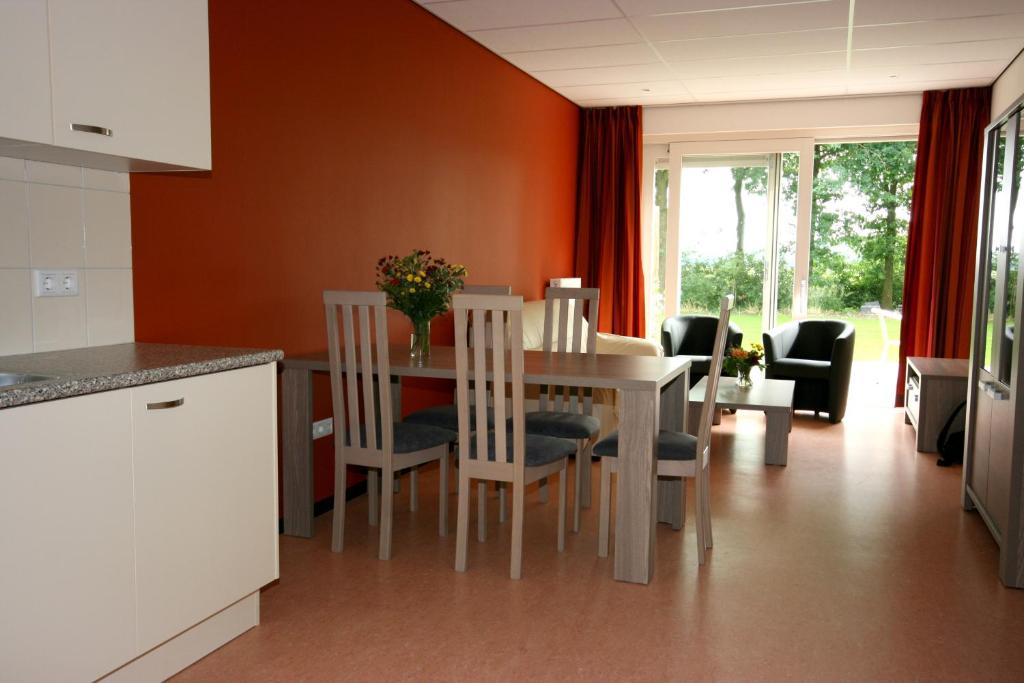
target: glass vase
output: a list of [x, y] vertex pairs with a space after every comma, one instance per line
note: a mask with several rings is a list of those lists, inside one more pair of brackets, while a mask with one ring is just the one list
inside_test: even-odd
[[430, 353], [430, 319], [424, 320], [411, 320], [413, 330], [411, 335], [410, 348], [410, 357], [413, 362], [418, 365], [422, 365], [429, 359]]
[[737, 381], [736, 386], [741, 389], [748, 389], [752, 387], [753, 383], [751, 377], [751, 367], [737, 367]]

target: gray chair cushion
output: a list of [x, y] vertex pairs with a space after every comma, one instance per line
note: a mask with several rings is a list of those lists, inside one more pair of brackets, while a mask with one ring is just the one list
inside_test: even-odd
[[796, 358], [782, 358], [772, 363], [772, 377], [777, 378], [808, 379], [816, 379], [829, 380], [831, 365], [830, 361], [825, 361]]
[[[531, 467], [549, 464], [576, 452], [576, 444], [569, 440], [544, 436], [526, 434], [525, 439], [525, 465]], [[495, 462], [495, 434], [492, 429], [488, 434], [488, 450], [487, 459]], [[511, 429], [506, 432], [506, 443], [510, 453], [513, 445], [513, 435]], [[470, 457], [475, 459], [477, 455], [477, 440], [474, 435], [471, 446]]]
[[[407, 423], [435, 426], [450, 430], [454, 432], [458, 432], [458, 410], [455, 404], [435, 406], [411, 413], [403, 421]], [[475, 407], [470, 407], [470, 431], [476, 431], [476, 412]], [[494, 409], [487, 409], [487, 428], [494, 429]]]
[[[453, 431], [434, 426], [395, 422], [393, 426], [393, 453], [408, 453], [423, 450], [457, 441], [457, 434]], [[360, 431], [360, 447], [366, 448], [366, 428], [364, 424]], [[381, 438], [380, 425], [377, 424], [377, 442], [380, 446]]]
[[[658, 447], [657, 458], [664, 460], [677, 460], [682, 461], [695, 460], [696, 456], [697, 438], [689, 434], [665, 430], [660, 430], [658, 438]], [[618, 453], [618, 432], [616, 431], [597, 443], [594, 448], [594, 454], [604, 457], [616, 457]]]
[[539, 411], [526, 413], [525, 418], [526, 433], [565, 439], [587, 439], [600, 432], [600, 421], [596, 417], [559, 411]]

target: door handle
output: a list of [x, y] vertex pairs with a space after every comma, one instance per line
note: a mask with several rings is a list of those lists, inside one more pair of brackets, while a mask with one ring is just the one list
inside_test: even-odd
[[71, 123], [70, 127], [72, 131], [90, 133], [101, 135], [108, 137], [112, 137], [113, 133], [112, 129], [94, 125], [87, 124]]
[[182, 406], [184, 403], [184, 398], [179, 398], [179, 399], [164, 401], [147, 403], [147, 410], [159, 410], [176, 408]]
[[1009, 391], [1005, 391], [999, 387], [993, 382], [979, 381], [979, 388], [994, 401], [999, 401], [1010, 400]]

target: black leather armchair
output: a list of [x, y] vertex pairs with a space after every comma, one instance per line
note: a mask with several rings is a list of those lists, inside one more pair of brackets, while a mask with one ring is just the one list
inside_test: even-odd
[[[692, 315], [669, 317], [663, 322], [661, 338], [665, 356], [685, 355], [693, 357], [690, 373], [690, 383], [691, 387], [708, 374], [717, 330], [718, 318], [714, 316]], [[726, 342], [726, 348], [741, 345], [743, 336], [741, 329], [730, 322]]]
[[845, 414], [852, 367], [855, 333], [854, 325], [841, 321], [821, 320], [807, 320], [788, 323], [763, 334], [767, 378], [795, 380], [794, 409], [828, 413], [830, 422], [834, 424], [841, 422]]

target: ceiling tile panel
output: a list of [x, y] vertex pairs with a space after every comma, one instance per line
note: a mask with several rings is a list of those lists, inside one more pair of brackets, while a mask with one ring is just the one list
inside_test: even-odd
[[1020, 51], [1021, 43], [1019, 39], [1006, 39], [1002, 40], [965, 42], [928, 45], [917, 45], [902, 47], [861, 50], [855, 50], [852, 56], [851, 66], [855, 68], [874, 66], [953, 63], [958, 62], [985, 61], [997, 61], [1003, 64], [1007, 63]]
[[614, 67], [590, 68], [535, 72], [530, 75], [553, 87], [601, 84], [626, 84], [644, 81], [666, 81], [674, 78], [673, 72], [665, 65], [661, 63], [654, 64]]
[[1021, 11], [1022, 5], [1021, 0], [857, 0], [855, 6], [854, 25], [875, 24], [970, 17], [1017, 13]]
[[613, 19], [516, 28], [486, 30], [469, 32], [470, 36], [490, 49], [500, 54], [511, 52], [534, 51], [564, 48], [636, 43], [644, 40], [627, 19]]
[[425, 8], [462, 31], [549, 24], [621, 17], [622, 14], [611, 0], [451, 0], [443, 2], [424, 4]]
[[627, 84], [590, 85], [563, 87], [557, 88], [558, 92], [573, 100], [580, 100], [605, 99], [619, 97], [626, 97], [635, 98], [651, 96], [676, 95], [686, 96], [690, 95], [685, 86], [677, 81], [656, 81]]
[[846, 51], [736, 59], [718, 59], [670, 63], [670, 67], [682, 79], [728, 76], [744, 76], [764, 74], [784, 74], [803, 71], [808, 72], [844, 69], [846, 65]]
[[731, 36], [830, 28], [845, 28], [848, 24], [848, 5], [846, 1], [832, 0], [806, 4], [754, 7], [724, 11], [637, 17], [633, 19], [634, 24], [649, 40], [659, 41], [720, 36]]
[[509, 61], [525, 71], [544, 71], [548, 70], [614, 66], [660, 63], [659, 55], [646, 43], [629, 44], [510, 53], [502, 55]]
[[[1024, 13], [1005, 15], [961, 19], [917, 22], [855, 27], [853, 34], [853, 45], [854, 49], [945, 43], [964, 41], [995, 40], [1006, 38], [1024, 38]], [[1024, 40], [1019, 40], [1017, 45], [1024, 46]]]
[[[755, 6], [798, 4], [802, 0], [617, 0], [618, 7], [628, 16], [639, 16], [660, 14], [724, 10]], [[826, 2], [830, 0], [806, 0], [801, 4], [809, 4], [813, 2]]]
[[658, 42], [653, 45], [666, 61], [681, 61], [796, 54], [816, 52], [839, 51], [846, 50], [847, 28], [834, 29], [727, 37]]

